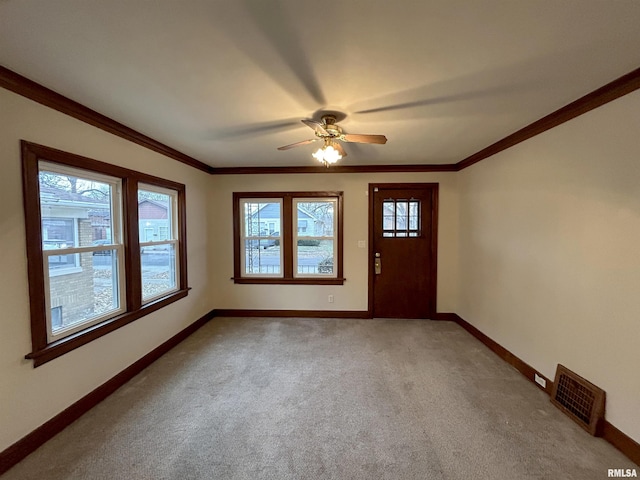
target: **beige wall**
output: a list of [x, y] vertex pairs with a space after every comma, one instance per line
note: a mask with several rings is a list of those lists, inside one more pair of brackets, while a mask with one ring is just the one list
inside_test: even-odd
[[[458, 191], [455, 173], [432, 173], [410, 174], [397, 173], [393, 174], [337, 174], [213, 176], [210, 203], [216, 207], [212, 212], [210, 237], [216, 240], [211, 267], [215, 308], [246, 309], [340, 310], [367, 310], [368, 248], [358, 248], [358, 240], [364, 240], [368, 245], [368, 183], [419, 182], [439, 182], [439, 227], [438, 284], [437, 307], [439, 312], [455, 311], [457, 296]], [[237, 191], [344, 191], [344, 275], [347, 280], [342, 286], [263, 285], [234, 284], [230, 279], [233, 275], [233, 241], [232, 194]], [[328, 294], [334, 295], [335, 303], [328, 303]]]
[[545, 375], [554, 378], [556, 364], [561, 363], [607, 391], [607, 419], [636, 441], [640, 441], [640, 235], [640, 92], [635, 92], [595, 110], [460, 172], [460, 301], [457, 313]]
[[[207, 267], [210, 245], [207, 236], [207, 193], [210, 176], [40, 105], [0, 88], [0, 294], [0, 452], [181, 330], [211, 309], [209, 273]], [[26, 140], [185, 183], [187, 187], [187, 214], [188, 222], [189, 284], [193, 287], [188, 296], [157, 312], [139, 320], [36, 369], [24, 357], [31, 349], [24, 212], [22, 207], [20, 139]]]

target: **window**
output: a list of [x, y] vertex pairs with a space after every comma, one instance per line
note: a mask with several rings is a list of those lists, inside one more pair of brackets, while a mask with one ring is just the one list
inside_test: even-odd
[[402, 199], [387, 199], [383, 201], [383, 237], [420, 237], [420, 201], [413, 199], [406, 200]]
[[244, 253], [241, 258], [243, 276], [283, 277], [283, 266], [280, 237], [282, 210], [282, 199], [240, 199], [240, 209], [242, 217], [241, 238], [240, 242]]
[[334, 269], [334, 258], [337, 251], [336, 225], [337, 198], [293, 198], [293, 210], [298, 228], [294, 243], [294, 273], [296, 277], [315, 277], [320, 275], [330, 277], [336, 276]]
[[184, 199], [186, 190], [183, 185], [75, 155], [29, 143], [23, 141], [23, 177], [31, 312], [32, 350], [26, 357], [34, 360], [34, 366], [38, 366], [187, 295]]
[[239, 283], [326, 284], [342, 284], [344, 280], [342, 270], [342, 192], [252, 192], [248, 193], [234, 193], [234, 282]]
[[[122, 200], [120, 179], [41, 160], [38, 164], [38, 177], [45, 293], [47, 334], [48, 343], [67, 337], [124, 311], [124, 290], [120, 273], [123, 268], [122, 229], [121, 210]], [[110, 219], [107, 226], [112, 235], [103, 245], [109, 245], [113, 248], [107, 251], [94, 242], [91, 218], [98, 211]], [[108, 258], [94, 255], [106, 252], [110, 254]]]
[[140, 239], [142, 291], [142, 297], [143, 303], [147, 303], [170, 292], [177, 290], [178, 280], [177, 258], [176, 253], [178, 231], [176, 222], [177, 216], [177, 191], [165, 189], [149, 185], [141, 184], [138, 191], [138, 215], [139, 231], [145, 234]]

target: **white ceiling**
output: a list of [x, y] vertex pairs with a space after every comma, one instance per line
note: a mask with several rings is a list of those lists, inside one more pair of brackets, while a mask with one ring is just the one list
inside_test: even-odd
[[454, 163], [593, 90], [640, 66], [640, 0], [621, 0], [269, 0], [0, 0], [0, 64], [207, 164], [218, 167], [259, 166], [315, 166], [310, 145], [279, 152], [276, 147], [311, 138], [314, 132], [300, 122], [301, 118], [319, 118], [319, 111], [335, 110], [347, 115], [340, 124], [347, 133], [386, 134], [387, 145], [346, 144], [343, 165]]

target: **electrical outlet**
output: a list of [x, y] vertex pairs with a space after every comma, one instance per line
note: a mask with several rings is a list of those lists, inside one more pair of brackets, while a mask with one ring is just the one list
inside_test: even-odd
[[328, 295], [328, 303], [334, 303], [334, 295]]
[[541, 386], [541, 387], [546, 388], [546, 380], [542, 377], [536, 373], [534, 375], [535, 382]]

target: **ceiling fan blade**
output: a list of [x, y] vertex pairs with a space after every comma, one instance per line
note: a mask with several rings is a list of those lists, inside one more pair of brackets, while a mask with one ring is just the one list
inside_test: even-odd
[[353, 134], [346, 134], [342, 137], [346, 142], [367, 143], [380, 144], [384, 144], [387, 142], [387, 138], [383, 135], [375, 135]]
[[303, 119], [302, 122], [306, 125], [313, 129], [317, 134], [324, 135], [329, 135], [329, 134], [325, 128], [324, 129], [325, 125], [319, 122], [313, 120]]
[[284, 131], [294, 129], [299, 126], [298, 119], [285, 119], [285, 120], [262, 122], [258, 122], [241, 125], [237, 125], [208, 131], [206, 134], [206, 140], [213, 140], [222, 141], [235, 140], [248, 137], [254, 137], [258, 135], [263, 135], [278, 131]]
[[287, 150], [295, 147], [304, 145], [312, 143], [318, 140], [316, 137], [315, 139], [311, 139], [298, 142], [284, 146], [278, 147], [278, 150]]
[[347, 156], [347, 154], [342, 146], [339, 142], [332, 142], [333, 147], [338, 151], [343, 158]]

